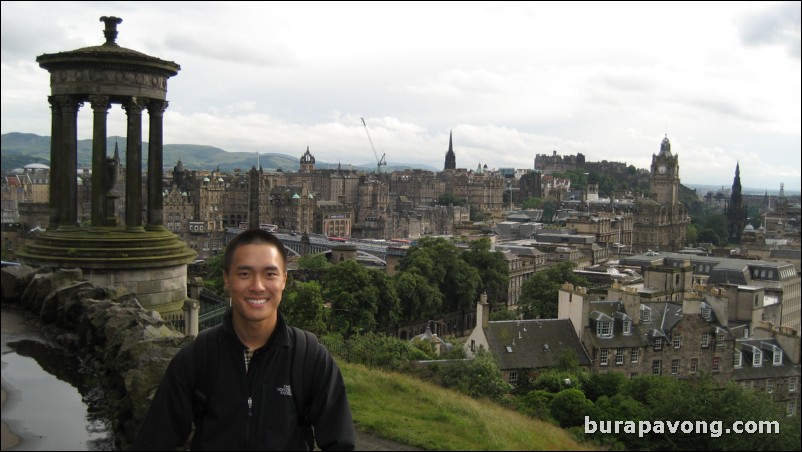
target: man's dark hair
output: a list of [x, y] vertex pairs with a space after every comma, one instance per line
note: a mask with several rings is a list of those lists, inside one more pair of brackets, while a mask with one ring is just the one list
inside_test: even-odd
[[283, 262], [285, 272], [288, 258], [286, 249], [280, 239], [271, 233], [261, 229], [248, 229], [235, 236], [228, 244], [225, 251], [223, 265], [224, 273], [228, 276], [234, 253], [238, 247], [251, 244], [266, 244], [274, 246], [278, 250]]

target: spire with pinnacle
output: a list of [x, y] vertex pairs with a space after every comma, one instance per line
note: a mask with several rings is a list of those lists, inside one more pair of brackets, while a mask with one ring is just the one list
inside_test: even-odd
[[453, 149], [452, 133], [450, 130], [449, 139], [449, 145], [445, 160], [444, 170], [456, 169], [455, 156]]
[[742, 190], [740, 175], [739, 161], [737, 163], [731, 193], [730, 201], [727, 211], [727, 216], [728, 238], [731, 243], [740, 243], [743, 230], [747, 223], [747, 216], [748, 212], [747, 207], [743, 205]]

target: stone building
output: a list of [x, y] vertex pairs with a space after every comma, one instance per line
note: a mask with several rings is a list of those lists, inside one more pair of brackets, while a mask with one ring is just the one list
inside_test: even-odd
[[678, 157], [671, 152], [670, 142], [666, 135], [661, 144], [660, 153], [652, 156], [650, 187], [651, 197], [641, 197], [636, 200], [634, 216], [632, 250], [637, 253], [652, 250], [677, 251], [684, 248], [686, 239], [686, 227], [690, 223], [690, 219], [683, 204], [679, 202], [678, 193], [680, 183]]

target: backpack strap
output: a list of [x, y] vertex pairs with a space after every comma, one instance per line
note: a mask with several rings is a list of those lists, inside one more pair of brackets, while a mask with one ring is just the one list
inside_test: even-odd
[[309, 398], [312, 391], [312, 381], [318, 345], [318, 340], [314, 334], [291, 326], [294, 350], [291, 355], [291, 374], [292, 396], [298, 413], [299, 425], [303, 428], [305, 438], [310, 451], [315, 449], [314, 429], [309, 418], [310, 403]]
[[195, 370], [195, 385], [193, 395], [193, 401], [194, 421], [196, 429], [200, 427], [207, 411], [209, 399], [214, 388], [218, 373], [219, 367], [219, 342], [221, 325], [201, 331], [193, 343]]

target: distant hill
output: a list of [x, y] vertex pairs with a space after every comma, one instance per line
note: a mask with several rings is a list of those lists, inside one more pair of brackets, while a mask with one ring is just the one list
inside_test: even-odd
[[[163, 163], [165, 167], [174, 166], [180, 159], [187, 170], [213, 170], [217, 168], [224, 172], [230, 172], [236, 168], [247, 170], [257, 164], [257, 154], [245, 152], [228, 152], [218, 147], [190, 144], [164, 144]], [[0, 136], [1, 167], [3, 172], [22, 167], [31, 163], [43, 163], [49, 165], [50, 157], [50, 137], [26, 133], [11, 132]], [[286, 171], [299, 171], [301, 154], [294, 156], [283, 154], [269, 153], [259, 155], [259, 162], [263, 169], [282, 169]], [[78, 140], [78, 166], [91, 167], [92, 139]], [[124, 163], [125, 157], [126, 137], [110, 136], [107, 140], [107, 155], [113, 156], [115, 143], [119, 146], [121, 159]], [[434, 171], [438, 170], [422, 165], [388, 166], [381, 171], [388, 172], [409, 168], [419, 168]], [[372, 165], [353, 166], [343, 163], [342, 168], [371, 171], [376, 168]], [[338, 164], [317, 161], [315, 167], [319, 169], [330, 169], [337, 168]], [[143, 169], [147, 168], [148, 143], [143, 141]]]

